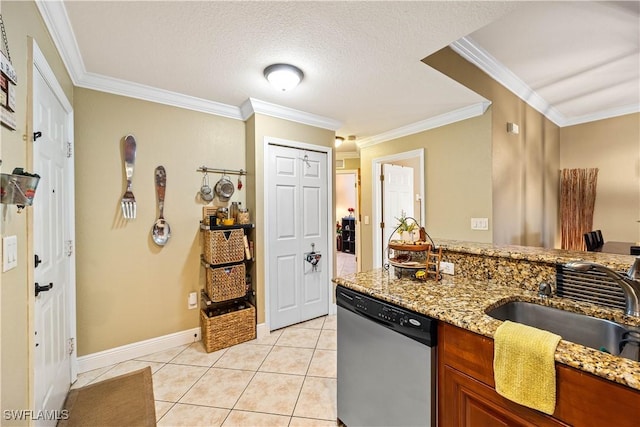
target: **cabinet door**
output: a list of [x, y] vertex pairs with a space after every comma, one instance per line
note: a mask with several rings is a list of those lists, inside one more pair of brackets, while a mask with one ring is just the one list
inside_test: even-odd
[[443, 427], [492, 427], [503, 426], [508, 427], [565, 426], [567, 425], [541, 413], [521, 406], [509, 401], [498, 394], [495, 390], [481, 382], [449, 366], [445, 365], [441, 371], [439, 410], [439, 425]]

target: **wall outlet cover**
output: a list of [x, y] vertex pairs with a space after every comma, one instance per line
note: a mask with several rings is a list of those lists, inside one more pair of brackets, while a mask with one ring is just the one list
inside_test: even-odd
[[446, 262], [440, 262], [440, 270], [442, 273], [450, 275], [454, 275], [454, 263]]

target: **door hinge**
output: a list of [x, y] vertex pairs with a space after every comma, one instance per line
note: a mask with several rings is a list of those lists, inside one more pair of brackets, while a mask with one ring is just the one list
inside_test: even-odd
[[385, 227], [385, 223], [383, 222], [380, 223], [380, 228], [384, 229], [383, 228]]
[[75, 339], [73, 338], [69, 338], [68, 343], [68, 354], [71, 355], [72, 355], [75, 350]]
[[66, 256], [70, 257], [73, 253], [73, 241], [71, 240], [66, 240], [65, 243], [65, 250]]
[[384, 174], [381, 174], [380, 177], [380, 181], [384, 181]]
[[71, 142], [67, 142], [66, 145], [66, 156], [67, 158], [71, 158], [73, 153], [72, 152], [72, 144]]

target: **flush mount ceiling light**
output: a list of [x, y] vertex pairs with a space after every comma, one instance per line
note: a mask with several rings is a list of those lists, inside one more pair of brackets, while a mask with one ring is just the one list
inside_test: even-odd
[[336, 148], [340, 146], [344, 142], [344, 138], [339, 136], [336, 136], [334, 145]]
[[303, 78], [304, 74], [299, 68], [289, 64], [273, 64], [264, 69], [264, 77], [277, 89], [283, 91], [291, 90], [297, 86]]

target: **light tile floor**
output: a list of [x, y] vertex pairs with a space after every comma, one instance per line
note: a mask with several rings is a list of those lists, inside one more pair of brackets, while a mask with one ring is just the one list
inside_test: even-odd
[[158, 426], [286, 426], [295, 427], [318, 426], [336, 426], [336, 316], [325, 316], [272, 332], [270, 336], [207, 354], [200, 341], [120, 363], [116, 365], [80, 374], [73, 388], [79, 387], [148, 366], [152, 369]]
[[356, 272], [356, 258], [354, 254], [346, 253], [337, 250], [336, 255], [336, 273], [338, 277], [348, 275]]

